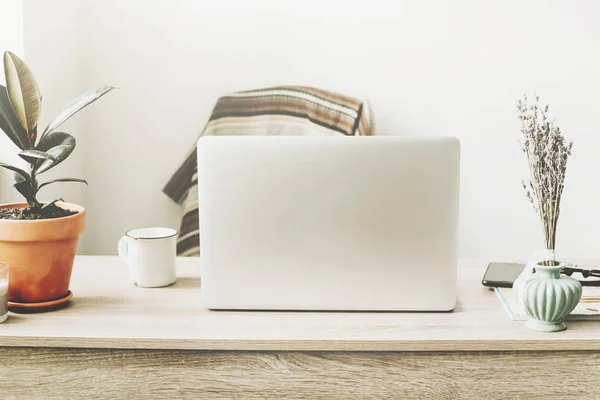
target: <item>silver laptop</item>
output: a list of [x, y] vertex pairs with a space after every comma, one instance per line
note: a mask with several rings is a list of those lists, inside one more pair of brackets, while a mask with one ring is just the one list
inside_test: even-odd
[[206, 136], [198, 140], [198, 174], [202, 301], [208, 309], [285, 310], [419, 311], [449, 311], [455, 307], [457, 292], [457, 263], [460, 147], [457, 139], [449, 137], [402, 137], [380, 136], [363, 137], [253, 136]]

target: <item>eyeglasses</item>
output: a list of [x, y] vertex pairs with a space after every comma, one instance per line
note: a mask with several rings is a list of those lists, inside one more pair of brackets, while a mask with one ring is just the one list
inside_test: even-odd
[[[600, 276], [600, 270], [592, 269], [585, 269], [569, 267], [566, 267], [561, 270], [561, 273], [568, 276], [572, 276], [574, 274], [580, 274], [584, 278], [584, 280], [578, 279], [582, 286], [600, 286]], [[593, 279], [585, 280], [585, 279], [590, 277], [599, 278], [599, 279]], [[574, 278], [578, 277], [576, 275]]]

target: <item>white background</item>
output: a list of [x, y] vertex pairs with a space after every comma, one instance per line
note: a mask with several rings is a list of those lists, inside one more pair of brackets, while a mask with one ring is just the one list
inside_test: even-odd
[[[0, 53], [9, 50], [23, 58], [23, 8], [21, 0], [0, 1]], [[5, 202], [19, 199], [18, 195], [13, 194], [14, 189], [7, 182], [11, 182], [12, 174], [8, 171], [0, 168], [0, 202]], [[0, 131], [0, 160], [7, 162], [14, 162], [20, 158], [14, 154], [12, 142], [5, 137], [4, 133]], [[5, 80], [3, 67], [1, 67], [0, 84], [5, 85]], [[1, 61], [0, 65], [4, 65]]]
[[[88, 179], [90, 187], [67, 184], [47, 190], [45, 197], [59, 195], [88, 208], [88, 226], [79, 249], [82, 254], [116, 254], [117, 239], [129, 228], [157, 225], [178, 228], [180, 211], [160, 190], [198, 136], [216, 99], [227, 92], [283, 84], [312, 85], [371, 100], [380, 135], [454, 135], [462, 142], [461, 257], [511, 260], [526, 257], [541, 246], [542, 238], [538, 219], [524, 195], [520, 182], [529, 173], [518, 143], [520, 135], [515, 106], [521, 95], [539, 93], [566, 135], [576, 143], [569, 163], [557, 244], [560, 255], [585, 257], [599, 256], [600, 188], [600, 122], [597, 117], [600, 106], [600, 1], [353, 1], [331, 0], [292, 2], [258, 0], [250, 1], [24, 0], [24, 51], [44, 93], [43, 122], [47, 122], [63, 103], [88, 89], [105, 84], [120, 87], [72, 120], [66, 128], [79, 139], [75, 155], [51, 173]], [[19, 40], [5, 44], [5, 26], [1, 26], [1, 45], [19, 47]], [[7, 182], [2, 183], [1, 201], [7, 201]], [[0, 23], [5, 19], [2, 1]]]

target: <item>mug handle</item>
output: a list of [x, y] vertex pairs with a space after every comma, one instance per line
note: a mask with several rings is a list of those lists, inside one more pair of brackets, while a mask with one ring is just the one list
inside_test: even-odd
[[128, 267], [129, 265], [129, 261], [128, 242], [128, 238], [124, 235], [120, 240], [118, 244], [118, 253], [120, 257], [125, 263]]

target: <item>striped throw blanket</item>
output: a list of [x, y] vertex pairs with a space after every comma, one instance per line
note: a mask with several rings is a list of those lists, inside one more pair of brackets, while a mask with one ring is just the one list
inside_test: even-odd
[[[311, 87], [293, 86], [280, 86], [234, 93], [219, 98], [201, 135], [373, 135], [375, 131], [369, 102], [344, 95]], [[162, 191], [173, 200], [182, 205], [184, 213], [181, 221], [177, 247], [177, 256], [199, 256], [199, 226], [197, 180], [197, 160], [196, 145], [195, 142], [182, 163], [174, 173]]]

